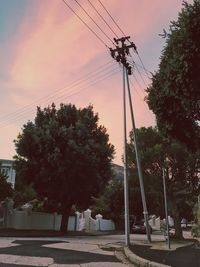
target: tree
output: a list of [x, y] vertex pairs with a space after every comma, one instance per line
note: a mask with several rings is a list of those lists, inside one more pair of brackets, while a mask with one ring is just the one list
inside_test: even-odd
[[113, 177], [108, 183], [103, 190], [98, 198], [94, 198], [94, 212], [102, 214], [104, 218], [112, 219], [115, 222], [116, 228], [121, 228], [123, 214], [124, 212], [124, 197], [123, 184], [123, 180], [117, 179], [115, 178], [117, 177]]
[[189, 148], [195, 151], [200, 147], [200, 74], [200, 37], [200, 0], [194, 0], [194, 4], [188, 4], [184, 2], [182, 11], [179, 13], [178, 20], [171, 22], [170, 31], [167, 35], [166, 45], [162, 52], [159, 69], [154, 76], [153, 74], [152, 84], [147, 90], [148, 94], [147, 101], [150, 108], [155, 113], [159, 129], [167, 136], [173, 137], [185, 144]]
[[[102, 214], [106, 218], [112, 219], [115, 223], [117, 229], [124, 229], [124, 222], [125, 220], [124, 215], [125, 210], [124, 209], [124, 181], [122, 173], [113, 172], [113, 174], [111, 178], [106, 185], [98, 198], [94, 198], [94, 212]], [[139, 183], [137, 175], [133, 175], [129, 181], [129, 212], [130, 226], [135, 218], [142, 218], [142, 204], [140, 196], [140, 192]]]
[[192, 227], [192, 231], [191, 231], [193, 236], [196, 237], [200, 237], [200, 194], [198, 197], [198, 200], [194, 207], [193, 211], [194, 215], [195, 223]]
[[[181, 218], [186, 217], [191, 219], [192, 213], [192, 208], [196, 200], [200, 190], [199, 177], [200, 162], [199, 159], [199, 152], [194, 153], [188, 152], [185, 146], [173, 140], [164, 138], [158, 130], [157, 128], [153, 128], [151, 127], [147, 128], [141, 127], [143, 128], [137, 129], [138, 143], [141, 159], [142, 171], [143, 169], [144, 183], [149, 213], [164, 216], [164, 203], [163, 194], [162, 171], [163, 167], [166, 171], [166, 175], [167, 193], [169, 209], [169, 213], [174, 218], [175, 224], [175, 233], [176, 237], [181, 238], [182, 236], [181, 223]], [[136, 160], [135, 151], [133, 147], [133, 138], [132, 131], [130, 135], [131, 141], [128, 145], [128, 165], [131, 175], [130, 179], [136, 179], [135, 175], [136, 167]]]
[[6, 197], [10, 197], [9, 198], [13, 196], [13, 193], [14, 191], [10, 182], [9, 184], [7, 181], [7, 176], [1, 172], [1, 169], [0, 171], [0, 201], [3, 201]]
[[38, 195], [44, 198], [48, 198], [48, 203], [52, 210], [59, 211], [62, 215], [61, 231], [67, 231], [67, 221], [72, 205], [80, 206], [86, 208], [91, 203], [91, 198], [97, 196], [100, 190], [110, 178], [111, 172], [111, 161], [113, 157], [114, 148], [109, 142], [109, 137], [104, 126], [98, 126], [98, 115], [94, 114], [92, 105], [82, 109], [77, 109], [74, 105], [70, 105], [61, 104], [58, 110], [53, 103], [52, 105], [42, 109], [38, 107], [36, 117], [34, 122], [29, 122], [23, 126], [22, 132], [15, 141], [16, 150], [18, 155], [16, 157], [16, 164], [18, 175], [22, 181], [33, 186]]

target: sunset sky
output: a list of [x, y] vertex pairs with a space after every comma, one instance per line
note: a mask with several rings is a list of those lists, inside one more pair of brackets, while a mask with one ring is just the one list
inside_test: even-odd
[[[0, 0], [0, 124], [0, 159], [11, 159], [16, 154], [13, 141], [21, 130], [22, 126], [29, 120], [34, 120], [37, 105], [43, 107], [55, 102], [58, 107], [61, 102], [74, 104], [78, 107], [84, 107], [93, 104], [95, 112], [99, 113], [100, 123], [107, 128], [111, 143], [115, 146], [116, 152], [115, 163], [122, 164], [121, 158], [123, 150], [122, 88], [122, 72], [118, 65], [111, 57], [107, 48], [72, 12], [61, 0]], [[121, 28], [126, 34], [131, 36], [131, 40], [136, 44], [140, 56], [147, 70], [154, 73], [157, 69], [160, 55], [165, 41], [160, 35], [164, 29], [168, 30], [170, 21], [177, 19], [177, 15], [181, 8], [182, 0], [123, 0], [101, 0]], [[131, 78], [133, 102], [136, 123], [136, 127], [155, 125], [155, 118], [143, 100], [145, 96], [145, 90], [150, 81], [145, 72], [137, 55], [132, 53], [133, 59], [138, 66]], [[114, 47], [111, 42], [86, 15], [74, 0], [65, 0], [103, 41], [109, 47]], [[96, 22], [112, 40], [115, 36], [97, 14], [87, 0], [79, 0], [79, 2]], [[97, 0], [90, 0], [118, 36], [122, 37], [121, 33]], [[130, 120], [128, 116], [128, 132], [131, 128]]]

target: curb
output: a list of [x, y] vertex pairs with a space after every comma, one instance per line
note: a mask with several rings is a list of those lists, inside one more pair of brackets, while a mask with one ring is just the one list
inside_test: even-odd
[[124, 247], [124, 253], [125, 255], [130, 261], [132, 263], [139, 267], [170, 267], [172, 266], [162, 264], [155, 262], [144, 259], [138, 256], [131, 251], [128, 247]]

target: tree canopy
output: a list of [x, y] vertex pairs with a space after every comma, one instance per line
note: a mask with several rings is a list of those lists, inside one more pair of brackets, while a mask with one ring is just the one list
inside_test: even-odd
[[[199, 176], [200, 163], [199, 158], [199, 152], [192, 153], [183, 145], [173, 140], [166, 139], [157, 128], [149, 127], [148, 128], [142, 127], [137, 130], [138, 147], [140, 152], [141, 163], [143, 174], [148, 210], [149, 214], [154, 214], [163, 218], [165, 217], [164, 201], [163, 182], [163, 168], [166, 173], [166, 182], [169, 213], [175, 220], [176, 237], [182, 237], [181, 224], [181, 218], [193, 219], [192, 209], [197, 200], [197, 197], [200, 191]], [[109, 215], [116, 223], [120, 223], [124, 212], [124, 203], [123, 180], [113, 177], [105, 188], [100, 197], [95, 199], [96, 211], [101, 213], [105, 216]], [[136, 165], [136, 160], [135, 149], [133, 145], [133, 136], [131, 131], [130, 136], [130, 140], [127, 146], [127, 160], [129, 176], [129, 206], [130, 220], [135, 217], [139, 219], [143, 217], [143, 211], [139, 180]]]
[[[167, 197], [168, 197], [169, 213], [175, 220], [175, 228], [177, 237], [182, 237], [181, 224], [181, 218], [185, 217], [191, 220], [192, 212], [192, 208], [200, 191], [199, 176], [200, 161], [199, 160], [199, 151], [195, 153], [189, 152], [185, 146], [175, 141], [164, 138], [158, 130], [157, 128], [148, 127], [150, 128], [141, 127], [143, 128], [137, 129], [138, 143], [140, 153], [143, 172], [147, 203], [149, 214], [156, 214], [164, 217], [164, 202], [163, 193], [162, 170], [165, 169], [166, 173]], [[136, 160], [135, 151], [133, 145], [133, 138], [132, 133], [130, 135], [131, 141], [128, 145], [128, 164], [130, 171], [130, 180], [134, 180], [138, 179], [136, 175]]]
[[10, 182], [9, 184], [7, 181], [7, 176], [1, 172], [1, 169], [0, 171], [0, 201], [2, 201], [7, 197], [12, 197], [13, 195], [13, 191], [14, 191]]
[[150, 108], [155, 113], [159, 129], [167, 136], [173, 137], [185, 144], [194, 151], [200, 147], [200, 63], [200, 9], [200, 0], [194, 0], [193, 4], [188, 4], [184, 1], [182, 11], [179, 13], [178, 20], [171, 22], [170, 31], [167, 35], [166, 44], [162, 52], [159, 69], [154, 76], [153, 74], [152, 84], [147, 90], [148, 94], [147, 101]]
[[72, 205], [85, 208], [90, 204], [92, 197], [96, 197], [101, 189], [111, 176], [111, 161], [113, 157], [114, 148], [109, 142], [109, 137], [104, 126], [98, 125], [98, 114], [94, 114], [92, 105], [82, 109], [77, 109], [74, 105], [70, 105], [61, 104], [58, 110], [54, 104], [43, 109], [38, 107], [36, 117], [34, 122], [29, 122], [23, 126], [22, 132], [15, 141], [16, 150], [17, 154], [16, 159], [16, 169], [21, 181], [27, 184], [31, 184], [39, 196], [48, 198], [48, 204], [56, 211], [60, 211], [63, 216], [61, 230], [66, 230], [66, 222]]

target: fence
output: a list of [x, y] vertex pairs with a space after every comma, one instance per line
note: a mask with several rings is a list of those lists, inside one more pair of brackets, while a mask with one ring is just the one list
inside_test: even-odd
[[[30, 205], [25, 205], [23, 210], [13, 209], [13, 204], [12, 200], [6, 200], [3, 205], [3, 213], [1, 214], [1, 226], [5, 228], [32, 230], [53, 230], [58, 231], [60, 228], [62, 216], [56, 213], [33, 212]], [[88, 231], [86, 232], [94, 231], [105, 231], [114, 230], [115, 228], [113, 221], [103, 219], [101, 214], [96, 215], [96, 219], [91, 218], [91, 210], [88, 209], [82, 213], [76, 212], [74, 216], [70, 216], [68, 220], [67, 231]]]

